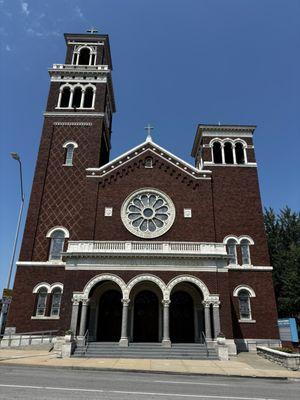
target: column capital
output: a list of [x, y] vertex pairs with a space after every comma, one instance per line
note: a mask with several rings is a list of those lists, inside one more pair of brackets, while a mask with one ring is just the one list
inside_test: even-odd
[[73, 304], [73, 306], [79, 306], [80, 300], [79, 298], [74, 298], [74, 296], [71, 300]]
[[211, 301], [209, 300], [203, 300], [202, 303], [203, 304], [205, 308], [209, 308], [211, 304]]
[[212, 306], [216, 308], [217, 307], [219, 307], [221, 303], [219, 299], [219, 295], [217, 294], [212, 294], [212, 296], [211, 294], [209, 298], [211, 305], [212, 303]]
[[164, 299], [163, 298], [162, 303], [164, 307], [169, 307], [169, 306], [171, 302], [170, 300]]
[[89, 303], [89, 299], [83, 298], [82, 301], [82, 305], [87, 306]]
[[124, 297], [121, 301], [123, 304], [123, 306], [128, 306], [130, 302], [130, 299], [124, 299]]

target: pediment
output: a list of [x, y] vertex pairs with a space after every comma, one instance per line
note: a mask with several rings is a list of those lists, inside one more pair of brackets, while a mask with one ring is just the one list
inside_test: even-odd
[[88, 178], [104, 178], [131, 163], [142, 156], [152, 156], [161, 159], [174, 168], [179, 170], [182, 173], [196, 180], [203, 179], [210, 179], [211, 171], [207, 170], [200, 170], [188, 163], [152, 141], [151, 139], [147, 139], [146, 141], [126, 152], [103, 166], [99, 168], [86, 168]]

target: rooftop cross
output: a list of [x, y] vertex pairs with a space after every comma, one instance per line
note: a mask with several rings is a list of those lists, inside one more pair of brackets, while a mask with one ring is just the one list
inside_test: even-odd
[[93, 27], [89, 29], [88, 28], [87, 32], [93, 34], [99, 33], [98, 32], [98, 30]]
[[146, 140], [149, 141], [153, 140], [152, 139], [151, 134], [151, 132], [154, 128], [148, 123], [149, 124], [145, 127], [144, 128], [147, 132], [147, 136]]

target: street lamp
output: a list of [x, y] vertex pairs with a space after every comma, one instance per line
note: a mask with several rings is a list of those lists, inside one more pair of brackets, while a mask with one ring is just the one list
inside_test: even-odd
[[25, 196], [24, 198], [23, 184], [22, 169], [22, 165], [20, 157], [18, 153], [12, 152], [11, 157], [19, 163], [20, 179], [21, 198], [21, 202], [19, 212], [16, 232], [13, 246], [13, 250], [10, 264], [8, 280], [6, 289], [4, 289], [2, 299], [3, 303], [0, 315], [0, 337], [4, 330], [7, 316], [11, 300], [10, 286], [12, 271], [13, 271], [14, 263], [15, 256], [19, 233], [23, 209]]
[[13, 251], [11, 259], [9, 273], [7, 285], [7, 289], [10, 289], [10, 285], [12, 272], [13, 269], [16, 250], [18, 239], [21, 221], [24, 204], [24, 198], [25, 200], [23, 188], [22, 166], [21, 160], [19, 155], [17, 154], [19, 153], [11, 152], [11, 157], [19, 163], [20, 181], [21, 198], [21, 202], [19, 212], [17, 226], [15, 238], [13, 246]]

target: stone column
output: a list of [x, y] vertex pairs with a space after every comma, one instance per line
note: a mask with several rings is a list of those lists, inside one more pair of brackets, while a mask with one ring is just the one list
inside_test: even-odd
[[79, 299], [73, 297], [72, 300], [72, 309], [71, 320], [70, 329], [74, 334], [76, 336], [77, 325], [78, 319], [79, 301]]
[[92, 109], [96, 108], [95, 107], [96, 94], [96, 90], [93, 90], [93, 94], [92, 105]]
[[163, 305], [163, 335], [162, 346], [165, 347], [171, 347], [171, 344], [169, 332], [169, 308], [170, 300], [164, 300], [162, 301]]
[[236, 164], [237, 164], [236, 157], [235, 144], [232, 145], [233, 159], [233, 163]]
[[72, 108], [73, 98], [74, 93], [74, 89], [72, 88], [71, 87], [70, 94], [69, 103], [68, 108]]
[[211, 330], [211, 326], [210, 309], [210, 305], [211, 303], [207, 301], [203, 301], [204, 308], [205, 322], [205, 332], [206, 340], [210, 340], [212, 339]]
[[221, 147], [222, 161], [223, 165], [225, 162], [225, 154], [224, 147], [224, 143], [221, 143]]
[[214, 333], [215, 340], [220, 332], [220, 318], [219, 309], [220, 301], [217, 301], [213, 303], [213, 315]]
[[57, 106], [58, 107], [60, 107], [62, 94], [62, 92], [60, 89], [59, 96]]
[[84, 104], [85, 93], [85, 89], [82, 90], [80, 105], [80, 108], [83, 108]]
[[202, 309], [201, 304], [195, 304], [194, 311], [194, 328], [195, 342], [199, 342], [201, 341], [201, 337], [200, 320], [200, 313]]
[[81, 316], [80, 325], [79, 336], [84, 336], [86, 332], [87, 313], [88, 303], [88, 299], [83, 299], [82, 302]]
[[123, 306], [122, 311], [122, 320], [121, 333], [121, 337], [119, 342], [119, 346], [126, 347], [128, 346], [128, 330], [127, 326], [128, 320], [128, 308], [130, 300], [128, 299], [122, 299]]

